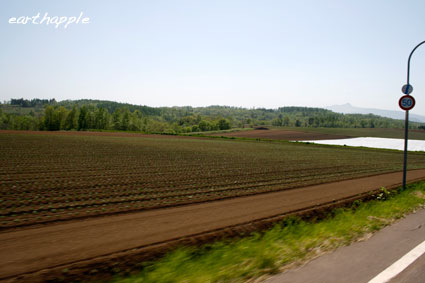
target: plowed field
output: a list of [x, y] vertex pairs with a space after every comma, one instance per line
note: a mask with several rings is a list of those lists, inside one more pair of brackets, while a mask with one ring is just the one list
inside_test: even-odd
[[[402, 170], [402, 156], [400, 152], [331, 147], [316, 145], [201, 139], [127, 134], [71, 133], [0, 132], [0, 229], [73, 219], [189, 204], [291, 189], [317, 184]], [[413, 153], [409, 155], [409, 169], [425, 168], [425, 154]]]
[[319, 133], [303, 131], [283, 130], [272, 129], [274, 130], [253, 130], [241, 131], [225, 133], [216, 133], [211, 135], [217, 136], [232, 137], [254, 138], [257, 139], [264, 139], [287, 140], [293, 141], [312, 140], [316, 140], [339, 139], [349, 138], [352, 136], [333, 134]]
[[[240, 137], [258, 139], [266, 139], [283, 140], [296, 141], [309, 140], [340, 139], [358, 137], [370, 137], [393, 138], [404, 139], [404, 129], [380, 128], [318, 128], [310, 127], [306, 128], [286, 127], [283, 129], [257, 130], [250, 130], [238, 131], [223, 133], [218, 133], [210, 134], [215, 136]], [[409, 139], [421, 140], [425, 140], [425, 130], [419, 130], [409, 129]]]

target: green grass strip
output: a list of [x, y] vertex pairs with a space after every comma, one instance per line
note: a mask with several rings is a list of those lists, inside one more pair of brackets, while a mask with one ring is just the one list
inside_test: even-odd
[[158, 261], [143, 263], [140, 273], [124, 278], [116, 278], [113, 282], [243, 282], [269, 274], [277, 273], [289, 267], [353, 242], [369, 236], [374, 232], [388, 225], [407, 214], [425, 205], [425, 182], [409, 185], [405, 191], [400, 190], [389, 192], [384, 189], [376, 196], [375, 200], [364, 202], [356, 201], [351, 208], [343, 208], [334, 210], [326, 219], [315, 221], [304, 221], [293, 216], [263, 233], [256, 233], [244, 238], [218, 242], [198, 248], [192, 247], [182, 247], [170, 253]]

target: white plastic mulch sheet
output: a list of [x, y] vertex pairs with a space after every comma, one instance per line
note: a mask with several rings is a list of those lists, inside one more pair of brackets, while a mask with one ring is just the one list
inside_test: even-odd
[[[363, 146], [361, 147], [380, 148], [389, 149], [404, 150], [404, 139], [381, 138], [367, 137], [358, 137], [360, 138], [340, 139], [324, 140], [304, 141], [302, 142], [307, 142], [320, 144], [339, 145], [354, 146], [358, 147]], [[412, 140], [408, 139], [408, 151], [425, 151], [425, 140]]]

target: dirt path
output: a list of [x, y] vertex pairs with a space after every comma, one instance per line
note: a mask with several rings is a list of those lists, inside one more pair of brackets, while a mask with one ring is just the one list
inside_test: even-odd
[[[382, 175], [313, 186], [285, 191], [200, 204], [121, 215], [104, 217], [23, 229], [0, 232], [0, 279], [21, 280], [28, 281], [45, 280], [62, 272], [69, 276], [74, 270], [77, 274], [85, 266], [105, 266], [106, 261], [113, 264], [120, 259], [125, 258], [129, 261], [142, 259], [156, 249], [165, 249], [168, 244], [181, 244], [181, 238], [187, 241], [207, 235], [211, 238], [230, 227], [270, 219], [277, 219], [283, 215], [319, 206], [332, 204], [336, 200], [345, 199], [383, 187], [390, 188], [400, 185], [402, 173], [391, 173]], [[425, 178], [425, 169], [411, 171], [407, 174], [409, 182]]]

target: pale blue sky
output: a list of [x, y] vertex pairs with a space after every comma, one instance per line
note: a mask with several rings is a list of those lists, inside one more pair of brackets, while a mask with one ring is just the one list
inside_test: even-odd
[[[383, 1], [313, 1], [233, 1], [170, 1], [154, 0], [148, 1], [60, 0], [1, 0], [0, 5], [0, 101], [21, 97], [28, 98], [55, 98], [59, 100], [84, 98], [109, 100], [154, 106], [190, 105], [194, 106], [225, 105], [249, 107], [312, 106], [321, 107], [349, 102], [356, 106], [398, 110], [397, 104], [406, 76], [407, 57], [414, 46], [425, 39], [425, 1]], [[42, 25], [12, 25], [8, 23], [9, 17], [32, 16], [40, 12], [54, 16], [78, 16], [80, 12], [90, 18], [91, 24], [71, 25], [66, 29]], [[417, 104], [412, 112], [425, 116], [425, 45], [418, 49], [412, 60], [411, 79]]]

